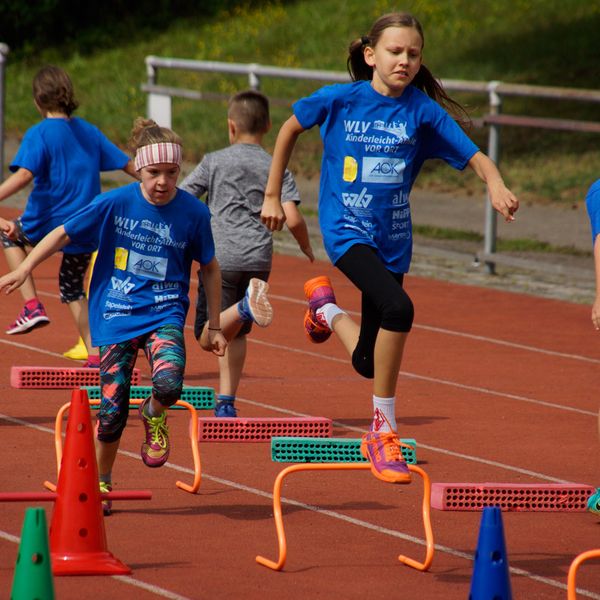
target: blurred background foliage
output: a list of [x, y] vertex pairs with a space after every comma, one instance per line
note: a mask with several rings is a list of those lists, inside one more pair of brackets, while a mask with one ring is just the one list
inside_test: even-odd
[[[424, 61], [440, 79], [489, 80], [550, 86], [597, 89], [600, 81], [600, 3], [569, 0], [406, 0], [398, 7], [381, 0], [227, 0], [140, 0], [134, 3], [117, 0], [83, 3], [77, 0], [38, 0], [34, 3], [0, 0], [0, 41], [10, 45], [6, 76], [5, 126], [8, 135], [18, 138], [39, 118], [31, 100], [31, 80], [38, 68], [47, 63], [60, 65], [71, 74], [81, 106], [76, 113], [99, 126], [108, 136], [124, 147], [134, 118], [146, 114], [146, 95], [139, 87], [147, 80], [144, 60], [147, 55], [340, 71], [345, 71], [348, 43], [366, 32], [377, 17], [394, 9], [409, 10], [421, 20], [425, 33]], [[502, 169], [509, 183], [525, 200], [573, 202], [581, 200], [588, 185], [598, 177], [600, 160], [598, 134], [564, 133], [507, 127], [502, 130]], [[205, 153], [227, 144], [226, 97], [248, 86], [246, 77], [162, 70], [157, 83], [220, 95], [221, 100], [200, 102], [177, 98], [173, 99], [173, 127], [185, 140], [185, 159], [196, 162]], [[503, 112], [525, 115], [600, 121], [600, 105], [571, 101], [560, 102], [522, 98], [506, 98]], [[264, 78], [260, 87], [272, 101], [273, 130], [264, 141], [271, 150], [279, 125], [289, 116], [292, 101], [323, 85], [317, 82]], [[459, 173], [434, 161], [425, 168], [417, 185], [443, 191], [481, 193], [481, 186], [473, 176]], [[302, 137], [291, 163], [297, 174], [312, 177], [319, 175], [320, 141], [317, 130]], [[486, 95], [453, 94], [476, 119], [487, 111]], [[472, 129], [469, 135], [487, 151], [487, 129]]]

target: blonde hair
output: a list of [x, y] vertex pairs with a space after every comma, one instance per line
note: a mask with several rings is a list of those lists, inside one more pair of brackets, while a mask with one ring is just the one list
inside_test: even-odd
[[141, 117], [137, 117], [134, 122], [130, 135], [128, 146], [131, 151], [135, 154], [139, 148], [152, 144], [163, 143], [173, 143], [182, 146], [182, 138], [169, 128], [159, 126], [154, 120]]

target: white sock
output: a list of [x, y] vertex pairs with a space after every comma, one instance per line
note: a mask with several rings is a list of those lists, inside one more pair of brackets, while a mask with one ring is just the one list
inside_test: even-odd
[[373, 401], [374, 415], [371, 429], [372, 431], [381, 432], [397, 431], [397, 427], [395, 413], [395, 397], [388, 398], [384, 398], [373, 395]]
[[332, 323], [334, 318], [339, 314], [347, 314], [337, 305], [332, 303], [328, 303], [317, 309], [316, 313], [320, 315], [324, 318], [326, 322], [328, 327], [333, 330]]

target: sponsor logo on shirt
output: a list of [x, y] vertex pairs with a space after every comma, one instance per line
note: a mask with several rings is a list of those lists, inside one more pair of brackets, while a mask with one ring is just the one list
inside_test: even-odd
[[114, 267], [119, 270], [126, 270], [127, 266], [128, 250], [125, 248], [119, 247], [115, 247], [114, 263]]
[[127, 270], [139, 276], [154, 280], [160, 281], [165, 280], [168, 262], [168, 259], [163, 257], [143, 255], [132, 250], [129, 254], [127, 265]]
[[145, 219], [141, 223], [141, 228], [151, 231], [157, 235], [164, 240], [171, 240], [171, 225], [167, 225], [164, 223], [159, 223], [157, 224]]
[[131, 282], [131, 278], [127, 277], [124, 281], [116, 277], [112, 276], [111, 279], [111, 283], [112, 289], [121, 294], [125, 295], [129, 294], [130, 291], [135, 288], [135, 284]]
[[343, 173], [343, 180], [347, 182], [351, 182], [355, 181], [357, 176], [358, 170], [358, 164], [355, 158], [348, 156], [344, 156]]
[[403, 159], [379, 157], [364, 157], [362, 161], [362, 172], [361, 181], [367, 183], [374, 183], [397, 184], [403, 183], [403, 174], [406, 162]]
[[373, 196], [367, 193], [367, 189], [365, 186], [360, 193], [342, 193], [342, 198], [344, 206], [354, 208], [367, 208], [372, 200]]
[[178, 299], [180, 295], [176, 294], [163, 294], [161, 295], [155, 295], [154, 297], [154, 301], [156, 304], [173, 301]]
[[166, 281], [152, 284], [152, 290], [155, 292], [159, 292], [165, 290], [174, 290], [180, 287], [178, 282], [170, 282]]

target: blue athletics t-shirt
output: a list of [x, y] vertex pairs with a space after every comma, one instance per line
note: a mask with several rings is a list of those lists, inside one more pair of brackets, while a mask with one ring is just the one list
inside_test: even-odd
[[64, 224], [66, 233], [75, 244], [88, 240], [98, 242], [98, 252], [90, 287], [89, 314], [92, 343], [96, 346], [122, 342], [152, 331], [162, 325], [171, 324], [183, 327], [189, 304], [188, 294], [191, 266], [193, 259], [203, 265], [209, 263], [215, 255], [208, 208], [187, 192], [178, 189], [175, 198], [166, 205], [157, 206], [146, 201], [137, 182], [100, 195]]
[[[100, 172], [121, 169], [127, 165], [129, 157], [106, 138], [99, 129], [80, 118], [46, 118], [27, 131], [16, 155], [9, 168], [14, 172], [21, 168], [26, 168], [34, 174], [33, 188], [28, 199], [22, 218], [23, 231], [35, 245], [49, 232], [66, 221], [76, 212], [91, 202], [101, 191]], [[84, 240], [80, 246], [71, 244], [62, 250], [67, 253], [92, 252], [95, 248]]]
[[590, 221], [592, 237], [592, 243], [594, 243], [597, 236], [600, 235], [600, 179], [597, 179], [590, 187], [586, 195], [586, 205]]
[[350, 247], [356, 244], [366, 244], [375, 248], [387, 268], [394, 272], [403, 273], [408, 271], [412, 252], [412, 229], [409, 200], [410, 191], [424, 161], [430, 158], [443, 159], [456, 169], [463, 169], [478, 148], [440, 105], [416, 88], [409, 86], [399, 98], [386, 97], [375, 91], [367, 80], [327, 86], [293, 104], [294, 115], [305, 130], [318, 124], [324, 147], [320, 182], [319, 215], [325, 248], [332, 262], [336, 263]]

